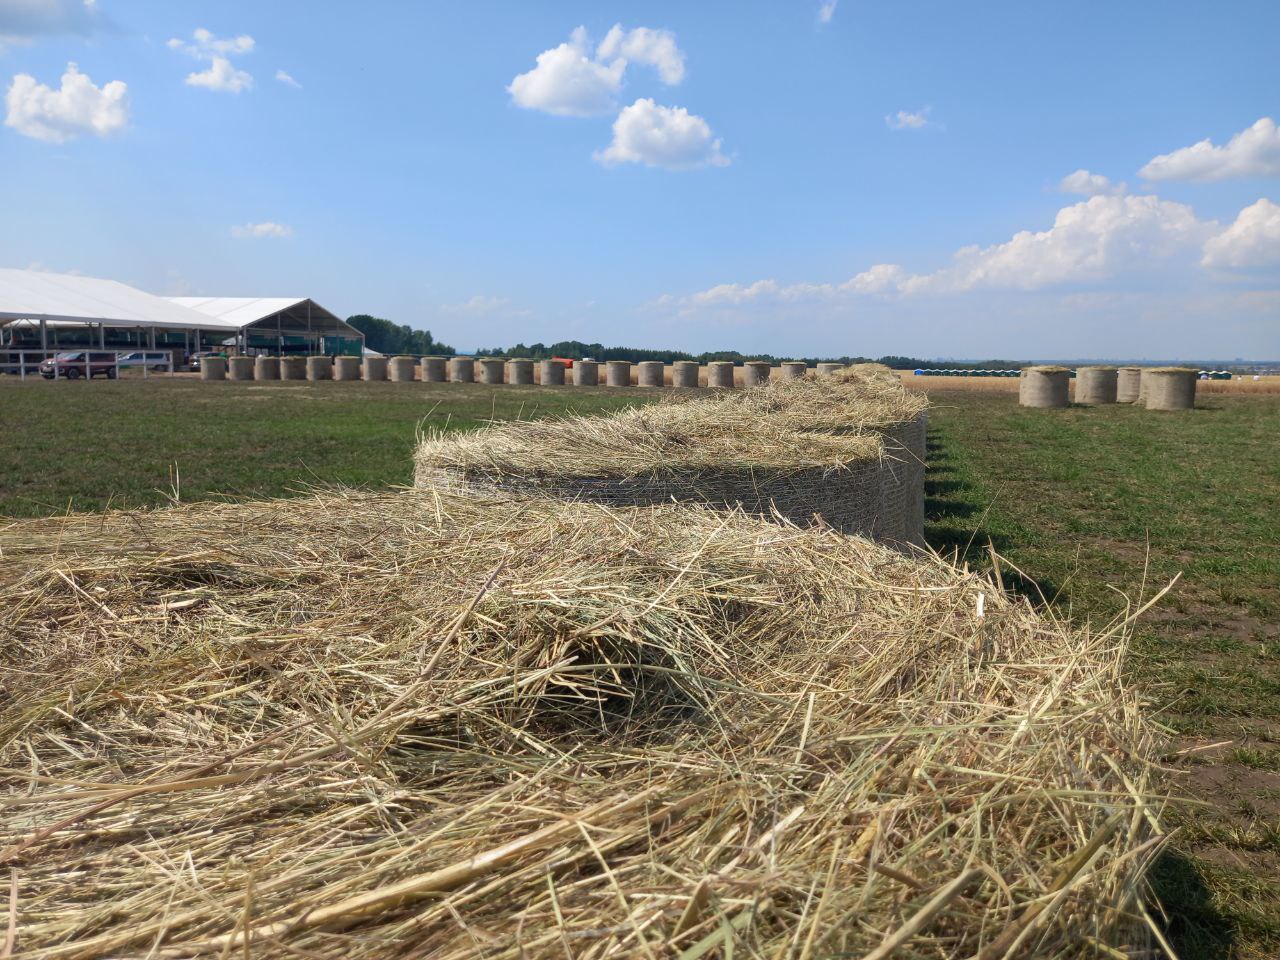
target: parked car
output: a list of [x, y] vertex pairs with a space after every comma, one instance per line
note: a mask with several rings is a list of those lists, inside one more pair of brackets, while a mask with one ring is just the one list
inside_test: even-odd
[[92, 352], [78, 351], [60, 353], [39, 363], [40, 374], [46, 379], [54, 379], [58, 377], [69, 379], [77, 379], [83, 376], [105, 376], [111, 380], [117, 377], [117, 354], [110, 352]]
[[172, 363], [172, 355], [166, 351], [133, 351], [133, 352], [119, 354], [118, 366], [122, 368], [131, 367], [142, 367], [160, 372], [168, 372]]
[[207, 351], [192, 354], [188, 359], [188, 369], [194, 372], [199, 372], [201, 369], [201, 362], [203, 358], [216, 357], [226, 358], [226, 353], [218, 351]]

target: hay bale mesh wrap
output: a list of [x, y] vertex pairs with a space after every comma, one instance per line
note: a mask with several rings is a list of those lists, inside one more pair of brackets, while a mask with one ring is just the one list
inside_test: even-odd
[[1019, 404], [1026, 407], [1041, 408], [1060, 408], [1067, 407], [1069, 403], [1070, 370], [1064, 367], [1047, 365], [1025, 367], [1020, 372], [1019, 391]]
[[598, 366], [597, 362], [589, 360], [575, 360], [572, 369], [573, 377], [574, 386], [598, 386]]
[[227, 359], [223, 357], [204, 357], [201, 361], [200, 379], [221, 381], [227, 379]]
[[422, 358], [420, 362], [420, 379], [424, 382], [440, 383], [448, 380], [447, 358], [442, 356], [428, 356]]
[[366, 356], [363, 361], [363, 365], [360, 376], [367, 381], [384, 381], [388, 379], [388, 358], [384, 356]]
[[1120, 367], [1117, 372], [1117, 403], [1136, 403], [1140, 397], [1142, 368], [1138, 367]]
[[1144, 370], [1142, 377], [1142, 399], [1147, 409], [1156, 410], [1188, 410], [1194, 408], [1198, 374], [1196, 368], [1174, 367], [1155, 367]]
[[540, 367], [540, 384], [545, 385], [552, 385], [559, 386], [564, 385], [566, 369], [564, 363], [558, 360], [549, 360], [541, 360]]
[[629, 386], [631, 381], [631, 362], [611, 360], [606, 362], [606, 384], [611, 387], [622, 387]]
[[281, 370], [279, 357], [260, 355], [254, 358], [254, 379], [272, 381], [280, 379]]
[[227, 359], [227, 373], [230, 380], [244, 381], [254, 379], [254, 371], [255, 361], [253, 357], [247, 356], [232, 356]]
[[690, 507], [626, 511], [548, 501], [504, 502], [426, 491], [172, 509], [12, 524], [0, 531], [0, 605], [12, 612], [2, 668], [0, 856], [20, 880], [18, 937], [22, 957], [211, 956], [382, 958], [477, 955], [546, 957], [586, 956], [763, 955], [842, 955], [1079, 957], [1086, 942], [1128, 954], [1145, 944], [1136, 904], [1160, 806], [1149, 785], [1153, 739], [1122, 676], [1123, 630], [1075, 631], [936, 558], [907, 558], [863, 540]]
[[301, 356], [288, 356], [280, 359], [281, 380], [306, 380], [306, 358]]
[[673, 387], [689, 389], [699, 388], [699, 364], [695, 361], [675, 361], [672, 365], [672, 383]]
[[1084, 405], [1102, 405], [1118, 402], [1118, 371], [1116, 367], [1106, 366], [1080, 366], [1076, 373], [1076, 389], [1075, 402]]
[[665, 375], [665, 365], [660, 361], [642, 361], [637, 364], [637, 385], [643, 387], [664, 387]]
[[533, 370], [534, 366], [532, 359], [512, 359], [507, 362], [507, 381], [512, 384], [523, 385], [532, 385], [534, 381]]
[[325, 381], [333, 379], [333, 363], [330, 357], [326, 355], [314, 355], [306, 357], [306, 379], [310, 381]]
[[474, 358], [468, 357], [455, 357], [449, 362], [450, 372], [450, 378], [452, 382], [474, 382]]

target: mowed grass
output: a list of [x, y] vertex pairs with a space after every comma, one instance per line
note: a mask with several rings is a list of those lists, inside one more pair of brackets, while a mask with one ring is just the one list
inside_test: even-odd
[[491, 419], [505, 420], [611, 411], [653, 399], [654, 391], [638, 389], [564, 388], [375, 382], [202, 382], [188, 377], [142, 381], [13, 382], [0, 379], [3, 428], [0, 438], [0, 516], [39, 516], [65, 512], [160, 505], [176, 493], [183, 499], [283, 496], [309, 485], [385, 486], [412, 482], [411, 456], [417, 428], [472, 429]]
[[[1190, 414], [1163, 414], [1130, 407], [1045, 411], [1020, 409], [1013, 394], [942, 390], [932, 393], [927, 533], [933, 546], [985, 567], [995, 546], [1006, 582], [1081, 622], [1104, 623], [1180, 575], [1175, 588], [1137, 629], [1130, 673], [1149, 695], [1153, 715], [1170, 729], [1168, 789], [1183, 798], [1169, 813], [1178, 833], [1153, 876], [1168, 919], [1168, 935], [1186, 959], [1280, 957], [1280, 492], [1280, 396], [1209, 396]], [[183, 500], [217, 496], [277, 496], [317, 483], [381, 486], [410, 482], [410, 455], [419, 425], [466, 430], [487, 420], [601, 412], [655, 399], [651, 390], [363, 383], [210, 384], [177, 381], [0, 384], [6, 428], [0, 450], [0, 515], [35, 516], [65, 511], [164, 504], [177, 474]]]
[[1150, 697], [1154, 718], [1170, 728], [1167, 788], [1186, 799], [1170, 808], [1169, 821], [1179, 831], [1152, 878], [1168, 916], [1168, 935], [1183, 958], [1280, 957], [1280, 573], [1280, 397], [1203, 397], [1199, 409], [1181, 415], [1125, 406], [1030, 411], [1017, 407], [1015, 395], [934, 391], [927, 506], [930, 543], [988, 567], [991, 543], [1005, 560], [1004, 579], [1080, 622], [1103, 623], [1179, 577], [1172, 591], [1137, 627], [1129, 671]]

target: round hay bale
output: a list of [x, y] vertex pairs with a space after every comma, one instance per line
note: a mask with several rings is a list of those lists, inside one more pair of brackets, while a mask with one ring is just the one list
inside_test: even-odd
[[1102, 405], [1117, 403], [1118, 371], [1114, 366], [1084, 366], [1077, 369], [1075, 402], [1084, 405]]
[[201, 380], [220, 381], [225, 380], [227, 376], [227, 362], [225, 357], [206, 357], [201, 360]]
[[414, 372], [417, 365], [415, 358], [410, 356], [397, 356], [388, 360], [388, 369], [389, 379], [394, 382], [412, 382], [414, 378]]
[[815, 372], [818, 377], [829, 377], [834, 375], [846, 366], [844, 364], [832, 362], [822, 362], [816, 364]]
[[503, 384], [505, 377], [505, 361], [498, 358], [482, 358], [477, 361], [480, 369], [479, 382], [486, 384]]
[[672, 365], [672, 381], [673, 387], [691, 389], [699, 387], [699, 364], [694, 361], [675, 361]]
[[744, 373], [743, 382], [745, 387], [759, 386], [767, 383], [770, 377], [771, 369], [769, 362], [759, 361], [749, 361], [744, 364]]
[[1192, 368], [1170, 367], [1144, 369], [1142, 377], [1142, 394], [1147, 409], [1168, 411], [1187, 410], [1194, 408], [1198, 370]]
[[802, 378], [806, 375], [808, 368], [804, 362], [796, 361], [785, 361], [779, 365], [778, 375], [779, 379], [798, 379]]
[[708, 386], [715, 388], [734, 388], [734, 363], [726, 361], [714, 361], [707, 364], [708, 378]]
[[339, 381], [355, 381], [361, 379], [361, 358], [353, 356], [335, 356], [333, 362], [332, 379]]
[[587, 360], [576, 360], [573, 367], [573, 382], [575, 386], [598, 386], [598, 366], [595, 361]]
[[[384, 356], [369, 356], [364, 358], [362, 370], [360, 376], [366, 381], [385, 381], [388, 377], [388, 359]], [[342, 373], [340, 365], [337, 371], [337, 379], [347, 379]], [[338, 358], [337, 365], [347, 358]]]
[[1066, 367], [1052, 366], [1030, 366], [1022, 369], [1019, 387], [1019, 402], [1021, 406], [1037, 408], [1064, 408], [1068, 406], [1070, 372]]
[[659, 361], [643, 361], [638, 364], [637, 379], [638, 385], [642, 387], [664, 387], [664, 364]]
[[328, 356], [319, 355], [306, 357], [306, 377], [308, 381], [333, 380], [333, 365], [331, 360]]
[[254, 358], [254, 380], [271, 381], [280, 380], [280, 362], [278, 357], [261, 355]]
[[608, 361], [606, 365], [606, 382], [609, 387], [623, 387], [630, 386], [630, 378], [631, 364], [627, 361]]
[[529, 359], [515, 359], [508, 361], [507, 368], [508, 383], [521, 385], [530, 385], [534, 384], [533, 361]]
[[1116, 403], [1136, 403], [1140, 398], [1142, 367], [1121, 367], [1117, 372], [1117, 392]]
[[299, 356], [291, 356], [280, 358], [280, 371], [282, 380], [306, 380], [306, 358]]
[[448, 378], [446, 357], [423, 357], [420, 363], [420, 376], [423, 382], [446, 382]]
[[246, 381], [254, 379], [254, 358], [246, 356], [235, 356], [228, 359], [228, 377], [232, 380]]
[[564, 385], [566, 368], [563, 362], [556, 360], [542, 360], [540, 366], [540, 381], [541, 385], [560, 386]]
[[449, 362], [450, 372], [450, 378], [452, 382], [458, 382], [469, 383], [474, 382], [474, 360], [470, 357], [455, 357]]

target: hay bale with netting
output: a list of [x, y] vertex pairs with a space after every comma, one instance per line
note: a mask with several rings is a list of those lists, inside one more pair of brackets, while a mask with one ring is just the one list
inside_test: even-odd
[[1118, 369], [1113, 366], [1080, 366], [1076, 372], [1075, 403], [1092, 406], [1116, 403], [1118, 396]]
[[212, 380], [221, 381], [227, 379], [227, 358], [210, 356], [202, 358], [200, 365], [201, 379], [208, 381]]
[[799, 379], [804, 377], [808, 372], [807, 364], [801, 361], [784, 361], [779, 366], [778, 375], [779, 379]]
[[254, 379], [254, 358], [249, 356], [232, 356], [227, 359], [227, 371], [229, 380], [245, 381]]
[[1071, 371], [1065, 367], [1049, 365], [1022, 367], [1019, 385], [1019, 404], [1024, 407], [1041, 408], [1066, 408], [1069, 403], [1069, 383]]
[[1169, 411], [1194, 409], [1199, 370], [1192, 368], [1171, 366], [1146, 368], [1142, 377], [1142, 399], [1147, 409]]
[[306, 358], [306, 380], [311, 381], [327, 381], [333, 379], [333, 360], [327, 355], [313, 355]]
[[834, 529], [896, 541], [903, 540], [905, 505], [888, 489], [883, 444], [877, 436], [838, 436], [799, 432], [770, 418], [726, 420], [716, 406], [691, 403], [643, 407], [608, 416], [503, 423], [464, 433], [438, 432], [427, 435], [416, 450], [416, 486], [591, 501], [616, 505], [650, 505], [676, 501], [740, 507], [754, 514], [777, 515], [802, 525], [817, 518]]
[[759, 388], [692, 399], [671, 398], [670, 405], [691, 404], [703, 408], [703, 417], [726, 430], [750, 430], [761, 420], [772, 419], [794, 430], [855, 435], [875, 433], [884, 444], [882, 505], [884, 517], [896, 519], [877, 528], [877, 538], [924, 547], [924, 485], [927, 436], [927, 398], [918, 393], [906, 391], [895, 374], [879, 365], [854, 365], [821, 380], [814, 376], [797, 379], [771, 381]]
[[455, 382], [474, 382], [474, 359], [470, 357], [454, 357], [450, 362], [450, 381]]
[[430, 382], [437, 383], [446, 382], [448, 378], [447, 358], [442, 356], [428, 356], [422, 358], [419, 365], [420, 369], [420, 379], [424, 382]]
[[746, 361], [743, 366], [743, 387], [758, 387], [768, 382], [770, 378], [771, 368], [769, 363], [761, 361]]
[[627, 361], [610, 360], [606, 362], [606, 385], [612, 387], [621, 387], [630, 386], [631, 380], [631, 364]]
[[735, 387], [734, 370], [734, 363], [727, 361], [713, 361], [706, 364], [707, 374], [707, 383], [709, 387], [727, 389]]
[[306, 358], [301, 356], [287, 356], [280, 359], [281, 380], [306, 380]]
[[660, 361], [642, 361], [637, 364], [637, 385], [643, 387], [663, 387], [665, 378], [665, 365]]
[[672, 365], [672, 385], [677, 388], [692, 389], [699, 388], [699, 364], [695, 361], [674, 361]]
[[845, 368], [845, 364], [833, 362], [821, 362], [816, 364], [815, 371], [815, 375], [819, 377], [827, 377], [832, 376], [841, 370]]
[[396, 356], [387, 359], [388, 379], [393, 382], [412, 382], [415, 378], [415, 370], [417, 366], [417, 359], [411, 356]]
[[423, 491], [185, 507], [10, 524], [0, 532], [0, 607], [11, 612], [0, 652], [0, 861], [17, 882], [16, 955], [39, 960], [98, 957], [227, 957], [395, 960], [405, 957], [685, 956], [1076, 957], [1145, 955], [1142, 872], [1158, 850], [1159, 799], [1149, 785], [1156, 745], [1122, 669], [1125, 629], [1076, 630], [937, 557], [907, 558], [863, 540], [691, 507], [620, 511], [548, 501], [501, 502]]
[[280, 379], [280, 358], [272, 356], [260, 355], [254, 358], [254, 379], [261, 381], [274, 381]]
[[598, 386], [598, 367], [597, 362], [590, 360], [575, 360], [573, 366], [573, 382], [575, 386]]
[[1136, 403], [1140, 398], [1142, 368], [1134, 366], [1119, 368], [1117, 372], [1117, 403]]
[[540, 367], [540, 385], [565, 385], [566, 366], [561, 360], [541, 360]]
[[507, 378], [509, 383], [520, 385], [532, 385], [534, 381], [533, 374], [533, 361], [529, 359], [511, 359], [507, 365]]
[[[384, 381], [388, 379], [388, 358], [384, 356], [366, 356], [363, 361], [361, 376], [365, 381]], [[356, 358], [337, 358], [335, 366], [343, 360]], [[339, 376], [338, 379], [348, 379], [348, 377]]]

